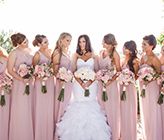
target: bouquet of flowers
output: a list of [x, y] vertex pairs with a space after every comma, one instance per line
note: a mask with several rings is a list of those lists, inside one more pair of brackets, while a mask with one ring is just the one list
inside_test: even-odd
[[47, 88], [45, 82], [47, 79], [53, 75], [53, 70], [51, 65], [46, 63], [41, 63], [43, 64], [39, 64], [35, 66], [34, 73], [35, 76], [42, 79], [41, 86], [42, 84], [41, 89], [41, 90], [43, 94], [47, 93]]
[[[79, 68], [74, 74], [76, 78], [80, 78], [83, 82], [88, 82], [86, 81], [92, 80], [92, 82], [95, 78], [95, 72], [92, 70], [86, 67], [81, 67], [83, 68]], [[89, 88], [88, 87], [85, 89], [84, 96], [88, 97], [86, 96], [89, 96], [90, 92], [89, 93]]]
[[59, 95], [58, 100], [63, 102], [64, 100], [64, 94], [65, 84], [66, 82], [70, 82], [71, 80], [71, 83], [73, 79], [73, 75], [71, 71], [66, 69], [65, 67], [61, 67], [60, 69], [59, 67], [59, 72], [57, 74], [57, 78], [64, 82], [62, 86], [62, 88]]
[[[140, 69], [138, 73], [139, 77], [139, 79], [140, 81], [149, 82], [156, 79], [158, 75], [157, 74], [153, 68], [151, 67], [144, 67]], [[145, 92], [146, 86], [144, 83], [143, 86], [141, 93], [141, 97], [145, 97]]]
[[164, 90], [164, 72], [162, 72], [162, 73], [157, 79], [158, 86], [159, 84], [161, 86], [160, 93], [157, 103], [161, 105], [162, 104], [163, 104]]
[[126, 100], [126, 86], [128, 86], [130, 84], [135, 84], [135, 77], [133, 72], [131, 72], [128, 68], [124, 68], [126, 69], [123, 69], [118, 77], [118, 81], [120, 85], [123, 85], [123, 90], [121, 96], [121, 100]]
[[[33, 66], [32, 66], [25, 64], [20, 64], [20, 65], [17, 72], [23, 79], [28, 79], [32, 78], [34, 70]], [[31, 94], [30, 93], [30, 87], [28, 81], [26, 84], [24, 93], [27, 95]]]
[[0, 92], [1, 90], [0, 96], [1, 94], [0, 99], [0, 105], [3, 106], [6, 104], [5, 98], [5, 94], [10, 92], [12, 85], [12, 81], [11, 77], [7, 76], [9, 75], [4, 74], [0, 74]]
[[107, 69], [101, 69], [103, 70], [99, 70], [96, 74], [96, 78], [97, 80], [101, 80], [103, 84], [103, 88], [102, 99], [103, 101], [107, 101], [108, 99], [108, 97], [106, 91], [106, 82], [107, 84], [108, 80], [111, 80], [113, 78], [114, 74], [114, 72]]

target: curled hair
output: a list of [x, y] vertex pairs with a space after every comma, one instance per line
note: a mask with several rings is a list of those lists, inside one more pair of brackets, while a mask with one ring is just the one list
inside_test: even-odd
[[61, 33], [56, 43], [56, 45], [51, 58], [52, 62], [53, 60], [53, 55], [56, 50], [59, 52], [60, 57], [61, 59], [62, 51], [62, 46], [63, 44], [61, 42], [62, 40], [69, 36], [70, 37], [72, 38], [71, 34], [66, 32], [62, 32], [64, 33]]
[[109, 56], [112, 60], [113, 63], [113, 56], [115, 49], [116, 44], [117, 46], [117, 42], [114, 35], [110, 33], [108, 34], [106, 34], [103, 39], [104, 43], [109, 44], [107, 45], [112, 45], [113, 47], [113, 48]]
[[83, 54], [80, 47], [79, 43], [81, 38], [84, 38], [86, 42], [86, 47], [85, 45], [86, 54], [88, 52], [92, 52], [93, 50], [92, 49], [90, 40], [88, 35], [80, 35], [78, 39], [76, 53], [80, 54], [78, 55], [83, 55]]
[[34, 46], [38, 46], [39, 43], [40, 45], [45, 37], [46, 39], [46, 36], [44, 35], [39, 35], [39, 34], [35, 36], [35, 38], [32, 43]]
[[130, 52], [130, 58], [128, 62], [129, 69], [134, 73], [135, 73], [134, 67], [133, 66], [133, 62], [136, 57], [137, 59], [137, 46], [135, 42], [131, 40], [132, 41], [129, 41], [125, 42], [124, 47], [125, 48], [129, 50]]
[[143, 40], [147, 41], [149, 45], [153, 46], [152, 50], [155, 49], [155, 48], [157, 44], [157, 43], [156, 39], [154, 35], [148, 35], [144, 37], [143, 36]]
[[16, 46], [20, 44], [26, 39], [26, 36], [25, 35], [20, 33], [16, 33], [16, 34], [11, 35], [11, 40], [14, 47], [18, 47]]

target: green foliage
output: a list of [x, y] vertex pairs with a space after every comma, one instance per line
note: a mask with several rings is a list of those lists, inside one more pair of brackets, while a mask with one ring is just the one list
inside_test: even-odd
[[157, 43], [162, 46], [164, 45], [164, 33], [161, 33], [159, 37], [157, 39]]
[[1, 31], [0, 34], [0, 46], [6, 50], [8, 54], [9, 52], [10, 54], [10, 52], [13, 48], [12, 43], [10, 39], [10, 37], [12, 33], [12, 31], [4, 32], [6, 31]]
[[0, 0], [0, 3], [4, 3], [5, 0]]

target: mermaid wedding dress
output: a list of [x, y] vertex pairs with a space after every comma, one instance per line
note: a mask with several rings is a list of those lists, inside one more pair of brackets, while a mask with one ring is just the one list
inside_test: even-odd
[[[84, 94], [84, 90], [77, 81], [74, 81], [73, 88], [73, 100], [68, 107], [60, 122], [57, 125], [57, 133], [59, 137], [60, 140], [111, 140], [111, 129], [109, 125], [107, 123], [106, 118], [97, 101], [97, 81], [94, 81], [89, 87], [90, 94], [89, 97], [85, 97]], [[93, 70], [94, 68], [94, 60], [95, 59], [91, 58], [86, 61], [83, 60], [79, 58], [77, 61], [77, 69], [81, 68], [82, 67], [87, 67]]]

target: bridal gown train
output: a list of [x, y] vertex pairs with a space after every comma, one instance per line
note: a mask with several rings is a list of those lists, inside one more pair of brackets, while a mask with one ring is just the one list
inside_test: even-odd
[[[111, 140], [111, 129], [109, 125], [107, 124], [107, 120], [97, 101], [97, 81], [94, 81], [89, 87], [90, 94], [89, 97], [85, 97], [84, 94], [84, 90], [77, 81], [74, 81], [73, 88], [73, 98], [72, 102], [71, 102], [61, 120], [57, 125], [57, 132], [60, 140]], [[82, 67], [87, 67], [93, 70], [94, 70], [94, 60], [95, 59], [91, 58], [86, 61], [83, 60], [79, 58], [77, 61], [77, 69], [81, 68]]]

